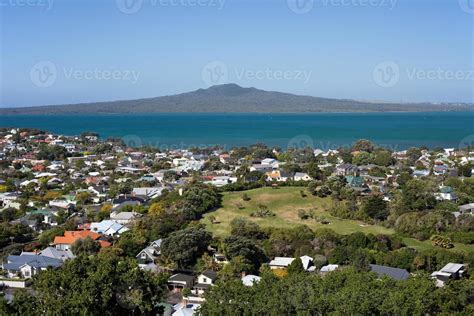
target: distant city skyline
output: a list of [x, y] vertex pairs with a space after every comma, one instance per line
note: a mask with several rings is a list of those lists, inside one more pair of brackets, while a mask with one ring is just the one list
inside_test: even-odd
[[217, 84], [234, 83], [244, 87], [331, 98], [396, 102], [474, 102], [474, 43], [473, 38], [474, 0], [286, 0], [262, 1], [240, 0], [106, 0], [102, 1], [56, 0], [0, 0], [0, 107], [12, 107], [93, 102], [144, 98], [182, 93]]

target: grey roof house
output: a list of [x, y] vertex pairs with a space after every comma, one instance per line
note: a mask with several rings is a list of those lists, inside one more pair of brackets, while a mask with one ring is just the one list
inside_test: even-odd
[[32, 253], [26, 253], [24, 252], [20, 255], [9, 255], [7, 259], [7, 263], [2, 263], [2, 269], [7, 272], [7, 276], [10, 278], [20, 277], [27, 279], [50, 267], [56, 268], [62, 265], [63, 261], [59, 259], [49, 257]]
[[387, 276], [395, 280], [405, 280], [409, 278], [409, 273], [407, 270], [385, 266], [377, 265], [373, 264], [369, 264], [371, 271], [376, 273], [380, 278]]

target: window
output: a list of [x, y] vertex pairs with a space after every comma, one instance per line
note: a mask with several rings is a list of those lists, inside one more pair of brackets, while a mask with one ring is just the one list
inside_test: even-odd
[[207, 282], [207, 278], [205, 277], [202, 278], [204, 284], [205, 283]]

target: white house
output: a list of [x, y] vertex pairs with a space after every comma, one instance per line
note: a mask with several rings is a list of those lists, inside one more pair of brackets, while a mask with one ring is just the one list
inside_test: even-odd
[[192, 292], [197, 295], [202, 295], [209, 287], [213, 286], [215, 281], [217, 278], [217, 274], [215, 271], [211, 270], [205, 270], [207, 271], [203, 271], [198, 277], [197, 280], [197, 284], [194, 285], [193, 288]]
[[[269, 266], [272, 269], [286, 269], [295, 259], [296, 258], [286, 257], [275, 257], [274, 259], [270, 261]], [[304, 270], [310, 272], [315, 271], [315, 267], [313, 263], [313, 258], [308, 256], [301, 256], [300, 259], [302, 263]]]
[[115, 221], [120, 224], [125, 225], [129, 223], [135, 219], [141, 216], [142, 215], [136, 212], [122, 212], [116, 213], [118, 212], [112, 212], [110, 215], [110, 219]]
[[294, 176], [294, 181], [311, 181], [312, 179], [307, 173], [297, 172], [296, 172]]
[[243, 284], [243, 285], [248, 286], [252, 286], [257, 283], [261, 280], [261, 277], [254, 275], [246, 275], [242, 277], [241, 280]]

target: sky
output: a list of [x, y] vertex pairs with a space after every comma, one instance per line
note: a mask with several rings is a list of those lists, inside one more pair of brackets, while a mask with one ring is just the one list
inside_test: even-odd
[[474, 47], [473, 34], [474, 0], [177, 0], [0, 0], [0, 107], [12, 107], [131, 99], [175, 94], [208, 87], [215, 84], [234, 83], [247, 87], [332, 98], [401, 102], [474, 102]]

